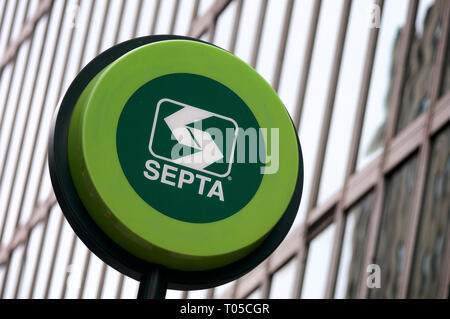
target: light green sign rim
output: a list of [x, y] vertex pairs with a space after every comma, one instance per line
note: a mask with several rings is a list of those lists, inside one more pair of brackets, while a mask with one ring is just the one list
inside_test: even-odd
[[[76, 189], [88, 211], [99, 226], [117, 243], [138, 257], [173, 268], [188, 270], [211, 269], [231, 263], [249, 253], [273, 228], [287, 208], [295, 188], [298, 172], [298, 153], [296, 135], [287, 111], [274, 90], [257, 72], [235, 56], [218, 48], [197, 42], [181, 40], [171, 40], [149, 44], [129, 52], [111, 64], [94, 78], [80, 96], [71, 119], [69, 134], [69, 165]], [[264, 175], [261, 185], [254, 197], [242, 210], [228, 218], [212, 223], [187, 223], [170, 218], [150, 207], [131, 187], [121, 168], [116, 149], [117, 124], [124, 105], [135, 91], [150, 80], [170, 73], [191, 73], [211, 78], [225, 85], [239, 96], [250, 107], [261, 128], [280, 128], [279, 169], [277, 173]]]

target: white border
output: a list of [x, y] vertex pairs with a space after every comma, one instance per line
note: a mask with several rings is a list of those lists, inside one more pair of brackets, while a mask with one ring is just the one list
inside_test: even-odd
[[164, 98], [158, 101], [152, 128], [150, 140], [149, 145], [149, 150], [152, 155], [156, 158], [171, 162], [188, 168], [215, 176], [223, 178], [228, 176], [231, 171], [231, 167], [233, 163], [238, 131], [238, 124], [234, 119], [211, 112], [210, 113], [217, 117], [227, 120], [233, 123], [235, 127], [235, 131], [231, 154], [230, 155], [230, 159], [227, 172], [224, 174], [219, 174], [203, 169], [194, 169], [183, 165], [179, 163], [175, 163], [172, 159], [161, 156], [156, 154], [152, 149], [152, 144], [157, 121], [160, 107], [162, 103], [167, 102], [185, 107], [195, 107], [190, 105], [179, 102], [166, 98]]

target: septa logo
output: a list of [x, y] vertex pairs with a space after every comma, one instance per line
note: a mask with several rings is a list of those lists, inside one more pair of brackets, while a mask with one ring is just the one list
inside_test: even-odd
[[235, 151], [238, 128], [236, 121], [231, 118], [176, 101], [165, 98], [158, 102], [153, 124], [149, 145], [149, 151], [156, 158], [175, 163], [199, 171], [223, 178], [230, 174]]

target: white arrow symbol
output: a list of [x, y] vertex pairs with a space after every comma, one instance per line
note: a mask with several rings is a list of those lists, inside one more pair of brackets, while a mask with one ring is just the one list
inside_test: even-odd
[[196, 153], [187, 155], [173, 160], [173, 162], [198, 170], [201, 170], [224, 157], [221, 151], [214, 141], [209, 133], [196, 128], [188, 127], [187, 124], [193, 123], [214, 116], [214, 113], [190, 106], [185, 105], [182, 109], [168, 116], [164, 120], [176, 139], [180, 144], [188, 146], [198, 150]]

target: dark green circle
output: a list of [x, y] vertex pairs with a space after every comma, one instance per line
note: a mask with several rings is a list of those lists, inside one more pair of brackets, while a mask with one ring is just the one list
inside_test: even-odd
[[[257, 138], [261, 138], [257, 121], [244, 101], [227, 87], [216, 81], [200, 75], [181, 73], [163, 75], [141, 86], [129, 99], [125, 105], [119, 119], [116, 140], [118, 157], [123, 171], [129, 183], [136, 192], [146, 203], [166, 216], [182, 221], [194, 223], [203, 223], [214, 222], [232, 216], [243, 208], [254, 196], [262, 181], [261, 169], [265, 164], [264, 149], [259, 150], [265, 143], [253, 143], [250, 131], [257, 132]], [[241, 154], [238, 161], [238, 152], [231, 153], [232, 148], [225, 145], [229, 139], [223, 130], [224, 141], [222, 150], [226, 158], [234, 157], [230, 167], [228, 161], [210, 164], [206, 170], [225, 176], [217, 176], [177, 164], [161, 158], [165, 157], [170, 158], [170, 150], [179, 143], [162, 119], [182, 108], [174, 103], [168, 103], [158, 108], [158, 102], [168, 99], [220, 115], [235, 120], [239, 128], [237, 136], [239, 143], [245, 142], [245, 148], [238, 148], [246, 153]], [[184, 183], [181, 189], [177, 187], [177, 182], [182, 169], [194, 175], [199, 174], [210, 179], [205, 185], [202, 196], [199, 193], [200, 179], [196, 178], [192, 184]], [[212, 128], [222, 129], [235, 127], [230, 121], [214, 116], [201, 121], [202, 128], [205, 132]], [[169, 179], [176, 184], [170, 185], [160, 182], [164, 164], [176, 168], [176, 178]], [[144, 172], [151, 173], [145, 168], [148, 160], [156, 161], [159, 165], [159, 179], [151, 180], [145, 177]], [[219, 181], [223, 191], [223, 202], [218, 195], [207, 196], [216, 181]], [[149, 147], [153, 126], [155, 126], [152, 142], [152, 150], [160, 157], [156, 157], [149, 151]], [[192, 148], [186, 146], [180, 149], [185, 152], [192, 152]], [[255, 151], [258, 156], [255, 161]], [[249, 147], [252, 142], [254, 148]], [[229, 168], [229, 175], [225, 175]]]

